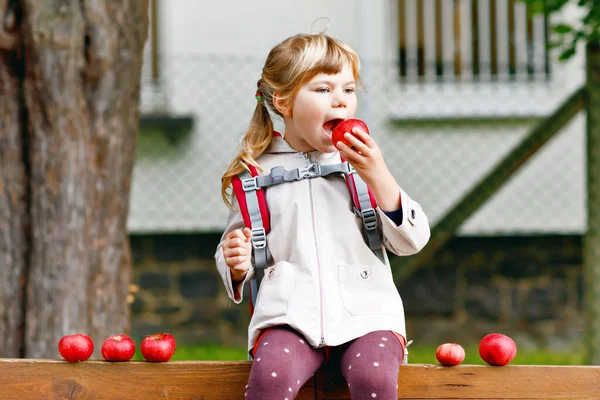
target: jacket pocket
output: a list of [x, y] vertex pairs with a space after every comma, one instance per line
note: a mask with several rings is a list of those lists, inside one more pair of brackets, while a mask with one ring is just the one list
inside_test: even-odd
[[256, 302], [254, 314], [262, 320], [269, 318], [273, 318], [287, 314], [290, 295], [293, 286], [294, 276], [294, 266], [287, 262], [281, 261], [266, 269], [263, 279], [260, 285]]
[[403, 316], [403, 307], [401, 299], [392, 279], [391, 272], [382, 266], [364, 265], [338, 265], [338, 271], [339, 285], [341, 298], [343, 305], [350, 315], [377, 314], [385, 314], [399, 316]]

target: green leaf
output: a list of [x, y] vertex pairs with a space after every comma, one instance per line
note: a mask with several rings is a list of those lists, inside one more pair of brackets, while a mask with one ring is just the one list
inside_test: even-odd
[[578, 7], [582, 12], [577, 21], [571, 21], [573, 25], [563, 23], [552, 26], [552, 32], [558, 36], [553, 38], [554, 43], [548, 43], [548, 48], [554, 48], [561, 47], [562, 51], [559, 56], [559, 60], [563, 61], [572, 57], [576, 51], [576, 46], [579, 40], [583, 40], [589, 42], [600, 42], [600, 0], [519, 0], [529, 5], [528, 12], [534, 14], [541, 12], [550, 15], [561, 11], [566, 4], [570, 3]]
[[547, 48], [550, 49], [556, 49], [554, 48], [562, 47], [564, 44], [564, 40], [560, 40], [562, 41], [552, 41], [547, 43]]
[[576, 45], [577, 41], [581, 40], [579, 39], [590, 40], [590, 36], [588, 35], [584, 32], [580, 30], [576, 32], [573, 37], [573, 45]]
[[562, 34], [567, 34], [573, 32], [574, 28], [569, 25], [565, 24], [558, 24], [553, 26], [553, 30], [555, 33]]
[[546, 12], [552, 13], [558, 11], [570, 1], [568, 0], [548, 0], [546, 1], [542, 1], [540, 2], [544, 4], [544, 8]]
[[570, 58], [576, 53], [576, 47], [574, 46], [571, 47], [563, 51], [559, 56], [559, 60], [562, 61], [568, 60]]

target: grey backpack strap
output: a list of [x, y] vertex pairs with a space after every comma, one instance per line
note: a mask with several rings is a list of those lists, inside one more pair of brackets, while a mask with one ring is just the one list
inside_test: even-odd
[[253, 249], [253, 263], [255, 271], [255, 276], [251, 280], [252, 304], [255, 304], [258, 291], [258, 287], [264, 275], [264, 270], [267, 266], [269, 257], [266, 241], [266, 232], [264, 228], [256, 191], [258, 188], [250, 183], [255, 181], [248, 171], [243, 171], [239, 176], [243, 187], [249, 216], [251, 223], [251, 241]]
[[359, 175], [355, 172], [353, 168], [350, 168], [351, 172], [349, 173], [353, 178], [353, 180], [347, 179], [351, 192], [356, 192], [356, 193], [360, 210], [355, 206], [354, 211], [356, 215], [362, 218], [367, 243], [370, 248], [381, 261], [385, 264], [385, 259], [382, 247], [381, 238], [378, 229], [378, 220], [377, 211], [372, 207], [368, 190], [368, 187]]
[[348, 174], [350, 171], [348, 163], [340, 163], [338, 164], [325, 165], [315, 164], [310, 164], [305, 167], [288, 170], [281, 166], [273, 167], [268, 175], [262, 175], [255, 177], [249, 177], [246, 183], [243, 182], [244, 189], [245, 191], [247, 186], [250, 189], [257, 189], [264, 188], [283, 183], [297, 181], [304, 179], [310, 179], [316, 177], [321, 177], [336, 173]]

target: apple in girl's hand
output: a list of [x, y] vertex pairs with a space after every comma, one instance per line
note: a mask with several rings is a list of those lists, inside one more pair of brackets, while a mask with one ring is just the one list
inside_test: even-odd
[[67, 361], [72, 362], [85, 361], [91, 356], [94, 350], [93, 342], [89, 336], [82, 334], [73, 334], [64, 336], [61, 338], [58, 344], [58, 350], [62, 357]]
[[368, 133], [369, 133], [368, 127], [362, 120], [356, 119], [346, 119], [340, 123], [335, 126], [332, 132], [332, 142], [337, 148], [337, 142], [340, 141], [349, 146], [351, 145], [344, 137], [346, 132], [353, 134], [352, 129], [356, 127]]
[[454, 366], [460, 364], [464, 360], [465, 356], [465, 352], [462, 346], [456, 343], [446, 343], [439, 346], [436, 351], [436, 358], [442, 365], [447, 366]]
[[146, 336], [142, 341], [140, 347], [141, 354], [146, 361], [151, 362], [165, 362], [169, 360], [175, 352], [176, 346], [176, 342], [173, 336], [168, 333], [158, 333]]
[[108, 361], [128, 361], [134, 356], [136, 347], [134, 341], [128, 336], [123, 334], [111, 336], [104, 341], [101, 348], [101, 352], [104, 359]]
[[517, 347], [514, 341], [508, 336], [498, 333], [492, 333], [485, 336], [481, 341], [479, 347], [479, 353], [481, 358], [490, 365], [499, 366], [503, 366], [508, 364], [515, 358], [517, 351]]

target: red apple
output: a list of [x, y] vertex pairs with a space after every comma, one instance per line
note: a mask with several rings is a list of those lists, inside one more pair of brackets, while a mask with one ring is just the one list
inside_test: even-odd
[[514, 341], [508, 336], [498, 333], [492, 333], [485, 336], [481, 341], [479, 347], [479, 353], [481, 358], [490, 365], [501, 366], [507, 365], [509, 363], [515, 358], [517, 351], [517, 347]]
[[465, 352], [462, 346], [456, 343], [446, 343], [439, 346], [436, 351], [436, 357], [439, 362], [443, 365], [448, 366], [454, 366], [460, 364], [464, 360], [465, 356]]
[[92, 340], [89, 336], [82, 334], [73, 334], [64, 336], [61, 338], [58, 344], [58, 349], [60, 354], [66, 361], [75, 362], [88, 360], [94, 351], [94, 345]]
[[176, 346], [176, 342], [173, 336], [167, 333], [158, 333], [146, 336], [142, 341], [140, 347], [141, 354], [146, 361], [153, 362], [165, 362], [169, 360], [175, 352]]
[[111, 336], [104, 341], [101, 348], [101, 352], [104, 359], [108, 361], [128, 361], [134, 356], [136, 347], [134, 341], [128, 336], [123, 334]]
[[332, 143], [337, 146], [337, 142], [340, 141], [349, 146], [351, 145], [344, 137], [346, 132], [353, 134], [352, 129], [356, 127], [368, 133], [370, 132], [367, 126], [362, 120], [356, 119], [346, 119], [340, 123], [335, 126], [332, 132]]

